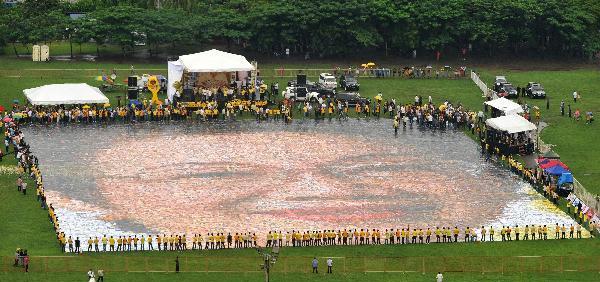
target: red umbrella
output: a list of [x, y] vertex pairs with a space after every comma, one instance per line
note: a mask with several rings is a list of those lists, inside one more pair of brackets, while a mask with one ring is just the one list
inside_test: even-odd
[[9, 117], [7, 116], [2, 120], [6, 123], [10, 122], [13, 120]]
[[539, 165], [540, 168], [544, 169], [558, 165], [566, 169], [568, 169], [568, 165], [567, 167], [565, 164], [558, 160], [551, 160], [547, 162]]
[[4, 112], [5, 110], [4, 106], [0, 105], [0, 112]]

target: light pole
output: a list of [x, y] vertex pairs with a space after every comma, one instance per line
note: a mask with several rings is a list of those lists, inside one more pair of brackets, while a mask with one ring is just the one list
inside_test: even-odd
[[70, 29], [68, 26], [66, 29], [65, 27], [65, 31], [67, 34], [69, 39], [70, 47], [70, 58], [73, 59], [73, 52], [71, 36]]
[[279, 246], [274, 246], [271, 252], [272, 253], [269, 253], [265, 252], [262, 248], [258, 247], [257, 246], [257, 250], [258, 254], [263, 256], [263, 264], [260, 265], [261, 269], [264, 270], [265, 276], [265, 282], [269, 282], [270, 277], [270, 268], [274, 265], [277, 260], [279, 253]]

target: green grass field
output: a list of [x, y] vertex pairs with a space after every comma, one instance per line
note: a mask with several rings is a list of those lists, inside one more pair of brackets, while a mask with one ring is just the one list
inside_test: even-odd
[[[434, 281], [435, 271], [444, 270], [447, 281], [592, 281], [598, 277], [600, 242], [596, 239], [586, 240], [546, 241], [481, 244], [452, 244], [421, 246], [326, 247], [294, 249], [284, 248], [274, 269], [272, 281], [303, 281], [308, 279], [321, 281]], [[259, 271], [260, 258], [254, 250], [227, 250], [207, 252], [161, 253], [93, 254], [79, 257], [70, 255], [66, 258], [32, 258], [32, 273], [23, 274], [10, 267], [10, 259], [16, 247], [28, 248], [32, 256], [61, 256], [54, 234], [45, 211], [39, 208], [32, 188], [27, 196], [17, 194], [15, 184], [16, 174], [0, 174], [0, 233], [5, 235], [0, 241], [0, 256], [4, 256], [0, 270], [0, 281], [83, 281], [87, 268], [104, 267], [110, 281], [171, 281], [175, 279], [185, 281], [260, 281], [263, 277], [261, 272], [219, 273], [139, 273], [126, 271], [172, 271], [174, 256], [179, 255], [182, 260], [182, 271], [228, 270]], [[506, 75], [514, 85], [525, 85], [529, 80], [543, 83], [550, 98], [551, 110], [546, 110], [544, 101], [526, 101], [542, 108], [542, 119], [550, 124], [541, 137], [548, 143], [555, 144], [555, 149], [573, 170], [577, 178], [593, 193], [600, 193], [600, 165], [594, 161], [600, 157], [599, 144], [594, 141], [600, 138], [600, 130], [595, 130], [596, 124], [588, 125], [560, 116], [559, 108], [560, 98], [569, 101], [573, 89], [581, 92], [582, 100], [576, 104], [582, 110], [600, 111], [600, 73], [594, 70], [582, 69], [571, 71], [510, 71], [484, 68], [479, 70], [487, 82], [491, 81], [494, 75]], [[121, 78], [127, 74], [130, 64], [121, 63], [67, 62], [34, 63], [27, 60], [17, 60], [6, 56], [0, 58], [0, 104], [9, 107], [13, 99], [24, 100], [22, 89], [51, 83], [82, 82], [98, 85], [94, 77], [100, 75], [101, 70], [120, 69]], [[483, 106], [480, 92], [469, 79], [455, 80], [365, 79], [360, 79], [362, 96], [373, 97], [381, 90], [385, 99], [395, 98], [401, 102], [412, 102], [415, 95], [432, 96], [436, 103], [447, 99], [455, 103], [460, 102], [470, 109], [477, 110]], [[310, 260], [314, 255], [320, 257], [322, 266], [327, 256], [344, 257], [336, 260], [336, 270], [346, 265], [346, 272], [328, 276], [322, 273], [315, 275], [308, 273]], [[139, 73], [166, 73], [166, 64], [134, 64]], [[560, 267], [552, 256], [595, 256], [595, 261], [568, 260]], [[271, 83], [269, 71], [280, 66], [264, 64], [263, 76]], [[14, 160], [6, 156], [1, 166], [14, 166]], [[561, 272], [560, 270], [596, 269], [595, 272]], [[418, 272], [364, 272], [369, 271], [413, 270]], [[115, 97], [124, 93], [113, 92], [107, 94], [114, 103]], [[546, 258], [517, 258], [513, 256], [543, 256]], [[423, 259], [427, 264], [425, 274], [421, 273]], [[506, 267], [505, 273], [497, 270], [499, 266]], [[304, 66], [294, 65], [285, 68], [299, 68]], [[280, 79], [280, 86], [285, 85], [285, 79]], [[312, 68], [327, 67], [323, 64]], [[541, 263], [543, 272], [538, 272]]]

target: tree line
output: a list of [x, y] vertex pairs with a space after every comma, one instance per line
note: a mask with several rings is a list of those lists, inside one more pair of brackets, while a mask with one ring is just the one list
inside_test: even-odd
[[[82, 0], [72, 3], [56, 0], [27, 0], [15, 7], [0, 9], [0, 29], [7, 31], [0, 33], [0, 44], [29, 44], [69, 39], [76, 43], [94, 42], [99, 46], [109, 44], [119, 46], [124, 54], [143, 41], [152, 53], [175, 46], [195, 46], [216, 42], [269, 55], [284, 54], [287, 48], [295, 54], [308, 54], [312, 57], [350, 56], [362, 52], [401, 56], [410, 56], [414, 53], [448, 53], [459, 54], [463, 52], [489, 57], [505, 54], [521, 56], [590, 57], [600, 52], [600, 1], [592, 0], [392, 0], [280, 0], [276, 1], [266, 0]], [[71, 12], [85, 13], [84, 17], [72, 21], [67, 15]]]

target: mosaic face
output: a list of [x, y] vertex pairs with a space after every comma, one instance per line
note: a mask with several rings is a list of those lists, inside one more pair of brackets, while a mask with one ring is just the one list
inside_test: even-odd
[[352, 122], [298, 123], [291, 125], [245, 122], [233, 124], [150, 124], [131, 126], [53, 128], [35, 128], [28, 131], [30, 142], [41, 162], [50, 201], [56, 207], [67, 233], [86, 235], [94, 232], [167, 233], [244, 232], [249, 231], [264, 234], [270, 230], [291, 230], [361, 228], [377, 229], [414, 227], [421, 228], [440, 226], [477, 226], [493, 224], [550, 224], [558, 220], [571, 223], [565, 214], [539, 207], [540, 195], [528, 193], [525, 186], [505, 170], [486, 163], [480, 159], [477, 145], [459, 132], [437, 132], [408, 130], [395, 137], [388, 121]]

